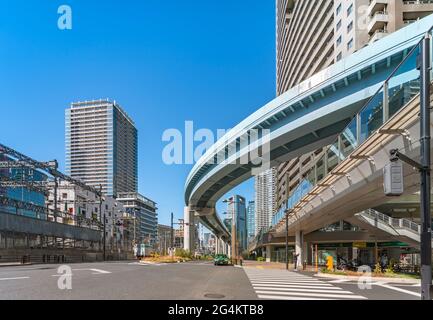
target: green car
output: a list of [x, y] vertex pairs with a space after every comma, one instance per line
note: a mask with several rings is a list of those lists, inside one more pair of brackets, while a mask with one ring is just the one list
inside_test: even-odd
[[214, 260], [214, 264], [215, 266], [220, 265], [229, 265], [230, 263], [230, 259], [226, 256], [228, 255], [223, 254], [219, 254], [215, 256]]

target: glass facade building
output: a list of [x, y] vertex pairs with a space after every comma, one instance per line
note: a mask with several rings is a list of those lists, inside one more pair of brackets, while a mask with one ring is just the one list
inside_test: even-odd
[[[45, 207], [45, 203], [46, 197], [44, 193], [32, 190], [22, 187], [0, 187], [0, 196], [14, 200], [35, 205], [41, 207]], [[47, 176], [41, 172], [30, 168], [13, 168], [9, 169], [0, 169], [0, 177], [12, 181], [19, 183], [38, 182], [47, 181]], [[10, 206], [0, 205], [0, 210], [7, 213], [17, 214], [29, 217], [36, 218], [38, 217], [36, 213], [32, 211], [23, 209], [18, 209]], [[11, 161], [10, 158], [0, 154], [0, 161]]]
[[247, 213], [247, 229], [248, 239], [250, 239], [254, 238], [255, 234], [255, 201], [250, 201], [248, 202]]
[[229, 217], [234, 217], [236, 222], [236, 235], [238, 246], [238, 253], [241, 254], [245, 249], [246, 251], [248, 247], [247, 230], [247, 218], [246, 201], [244, 197], [238, 195], [234, 195], [228, 199], [228, 213]]

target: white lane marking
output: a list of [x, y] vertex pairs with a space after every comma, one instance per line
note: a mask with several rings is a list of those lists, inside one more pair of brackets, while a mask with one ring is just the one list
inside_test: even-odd
[[275, 293], [280, 292], [290, 291], [295, 292], [308, 292], [319, 293], [346, 294], [350, 294], [352, 295], [353, 293], [349, 291], [337, 290], [314, 289], [310, 288], [295, 288], [289, 287], [291, 288], [277, 287], [279, 288], [274, 287], [258, 286], [260, 287], [255, 286], [252, 288], [259, 290], [273, 290]]
[[310, 286], [330, 287], [334, 287], [334, 286], [330, 284], [316, 283], [307, 283], [280, 281], [281, 282], [271, 281], [273, 282], [265, 281], [251, 281], [251, 283], [256, 284], [267, 284], [271, 285], [276, 284], [286, 285], [291, 285]]
[[335, 299], [317, 298], [299, 297], [291, 297], [287, 296], [283, 297], [284, 296], [270, 295], [258, 295], [258, 298], [261, 299], [280, 300], [335, 300]]
[[6, 281], [19, 280], [28, 279], [31, 277], [13, 277], [11, 278], [0, 278], [0, 281]]
[[360, 295], [356, 295], [352, 292], [333, 285], [320, 279], [309, 276], [286, 271], [282, 272], [272, 272], [268, 270], [264, 270], [252, 272], [245, 270], [245, 271], [259, 299], [288, 300], [331, 300], [338, 299], [345, 300], [350, 299], [363, 300], [368, 298]]
[[340, 283], [344, 283], [354, 281], [350, 279], [337, 279], [339, 280], [326, 281], [329, 283], [338, 283], [336, 284]]
[[99, 269], [89, 268], [88, 269], [82, 268], [84, 269], [72, 269], [72, 271], [93, 271], [93, 274], [111, 274], [112, 272]]
[[136, 262], [132, 262], [134, 263], [129, 263], [129, 265], [133, 265], [148, 266], [164, 266], [169, 264], [165, 263], [146, 263]]
[[338, 287], [318, 286], [313, 286], [307, 285], [309, 286], [301, 285], [287, 285], [267, 284], [262, 284], [252, 283], [253, 287], [266, 286], [264, 287], [284, 288], [288, 287], [292, 288], [296, 288], [303, 289], [301, 288], [315, 289], [330, 290], [339, 291], [344, 289]]
[[95, 272], [92, 274], [111, 274], [111, 272], [99, 269], [91, 269], [89, 270]]
[[[341, 294], [343, 295], [337, 294], [316, 293], [296, 292], [278, 292], [278, 295], [289, 296], [309, 297], [330, 298], [336, 298], [340, 299], [343, 298], [350, 299], [363, 300], [368, 299], [362, 296], [350, 294], [350, 295]], [[256, 291], [257, 294], [268, 294], [272, 295], [273, 293], [275, 296], [276, 292], [274, 291], [265, 291], [259, 290], [261, 291]]]
[[292, 282], [307, 283], [325, 283], [325, 282], [317, 280], [308, 280], [304, 279], [302, 280], [286, 278], [276, 279], [256, 278], [252, 278], [249, 280], [254, 281], [273, 281], [277, 282], [286, 281]]
[[396, 291], [410, 295], [417, 296], [417, 297], [421, 297], [421, 295], [422, 294], [411, 291], [396, 287], [391, 286], [384, 283], [377, 282], [373, 284], [381, 287]]

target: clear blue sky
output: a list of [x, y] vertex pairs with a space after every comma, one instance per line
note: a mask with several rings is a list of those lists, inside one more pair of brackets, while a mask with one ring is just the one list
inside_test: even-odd
[[[0, 141], [41, 161], [58, 159], [64, 170], [64, 111], [72, 101], [108, 98], [118, 101], [135, 121], [139, 132], [139, 191], [159, 203], [159, 223], [168, 223], [171, 210], [178, 219], [183, 216], [184, 199], [183, 195], [185, 179], [191, 169], [191, 165], [167, 166], [162, 162], [162, 133], [169, 128], [183, 129], [185, 120], [193, 120], [196, 128], [231, 128], [275, 96], [275, 3], [268, 0], [125, 0], [121, 1], [81, 0], [0, 0], [0, 108], [1, 112]], [[57, 8], [63, 4], [71, 5], [73, 12], [73, 30], [62, 31], [57, 28]], [[249, 199], [253, 197], [253, 182], [249, 181], [235, 190]]]

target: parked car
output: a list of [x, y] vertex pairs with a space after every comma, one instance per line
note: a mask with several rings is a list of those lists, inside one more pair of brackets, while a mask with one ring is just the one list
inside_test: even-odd
[[220, 265], [229, 265], [230, 263], [230, 259], [226, 256], [228, 255], [223, 254], [219, 254], [215, 256], [214, 260], [214, 264], [215, 266]]

